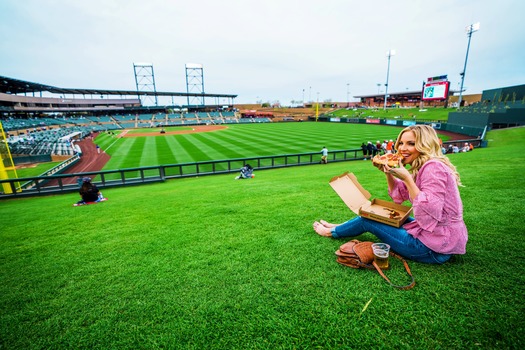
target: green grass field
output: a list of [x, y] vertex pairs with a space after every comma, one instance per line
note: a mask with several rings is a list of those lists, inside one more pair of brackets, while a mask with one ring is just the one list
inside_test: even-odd
[[22, 168], [20, 168], [16, 171], [17, 173], [17, 177], [21, 178], [24, 177], [29, 177], [38, 176], [44, 173], [48, 170], [60, 164], [62, 162], [57, 161], [55, 162], [50, 162], [40, 163], [34, 164], [30, 166]]
[[[362, 142], [395, 139], [402, 128], [396, 127], [380, 127], [373, 125], [340, 123], [304, 122], [306, 123], [269, 123], [250, 125], [230, 125], [224, 130], [191, 134], [185, 134], [148, 137], [119, 138], [108, 134], [100, 134], [95, 141], [112, 157], [104, 169], [109, 170], [158, 165], [184, 163], [212, 160], [253, 157], [258, 156], [313, 152], [320, 151], [324, 145], [330, 150], [338, 150], [359, 148]], [[446, 141], [448, 137], [442, 137]]]
[[375, 109], [365, 109], [349, 110], [343, 109], [337, 110], [327, 114], [329, 115], [344, 118], [372, 117], [376, 118], [387, 119], [412, 120], [416, 119], [418, 121], [448, 121], [448, 113], [457, 111], [457, 108], [427, 107], [422, 109], [416, 108], [389, 108], [385, 110], [381, 108]]
[[[157, 349], [339, 349], [366, 348], [423, 349], [521, 349], [525, 344], [524, 331], [523, 220], [525, 198], [523, 153], [510, 151], [525, 139], [525, 127], [489, 132], [489, 147], [449, 156], [460, 172], [465, 186], [461, 188], [469, 239], [466, 253], [441, 266], [409, 263], [418, 284], [410, 291], [394, 290], [374, 271], [355, 270], [336, 264], [334, 252], [344, 241], [317, 236], [310, 227], [314, 220], [342, 221], [354, 216], [328, 185], [330, 177], [352, 170], [374, 197], [387, 198], [385, 177], [367, 162], [357, 161], [260, 171], [253, 180], [234, 181], [232, 174], [172, 180], [163, 183], [104, 190], [109, 201], [94, 206], [72, 207], [78, 195], [70, 194], [0, 201], [2, 219], [0, 237], [0, 349]], [[280, 133], [277, 125], [255, 125], [229, 130], [231, 141], [246, 134], [268, 142], [265, 147], [245, 151], [257, 155], [281, 140], [283, 135], [293, 136], [293, 131], [285, 128], [296, 124], [284, 124]], [[305, 151], [317, 150], [325, 144], [330, 148], [344, 148], [347, 138], [335, 139], [317, 127], [329, 125], [311, 123], [310, 143], [304, 144]], [[395, 263], [388, 274], [394, 282], [406, 281], [402, 266]], [[191, 140], [201, 148], [212, 135], [201, 135]], [[381, 138], [395, 137], [398, 130], [387, 128]], [[359, 141], [371, 138], [359, 129], [356, 133]], [[231, 146], [218, 151], [220, 157], [228, 157]], [[241, 153], [243, 139], [233, 151]], [[375, 240], [367, 233], [359, 239]]]

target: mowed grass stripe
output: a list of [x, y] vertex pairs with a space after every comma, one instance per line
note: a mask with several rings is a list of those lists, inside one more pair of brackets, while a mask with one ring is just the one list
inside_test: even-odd
[[[234, 147], [222, 138], [217, 138], [216, 135], [218, 133], [201, 133], [194, 136], [200, 140], [200, 141], [216, 151], [217, 153], [222, 155], [223, 159], [240, 158], [245, 157], [245, 152], [240, 152], [236, 151]], [[243, 150], [239, 148], [239, 150]]]
[[119, 140], [119, 139], [113, 136], [106, 133], [100, 133], [97, 137], [95, 143], [99, 145], [102, 150], [105, 150], [113, 144], [114, 142]]
[[158, 154], [157, 140], [161, 138], [158, 137], [144, 137], [144, 142], [143, 149], [140, 160], [140, 167], [156, 165], [160, 164]]
[[213, 143], [208, 143], [206, 139], [202, 137], [202, 134], [191, 134], [192, 142], [197, 148], [204, 153], [211, 159], [227, 159], [232, 157], [227, 154], [222, 152], [221, 150], [214, 147]]
[[177, 160], [176, 155], [177, 151], [175, 147], [173, 142], [174, 138], [167, 136], [157, 137], [157, 151], [159, 164], [176, 164]]
[[251, 135], [255, 142], [260, 139], [262, 134], [266, 141], [271, 141], [276, 151], [280, 153], [295, 153], [310, 152], [319, 150], [325, 145], [331, 149], [349, 149], [348, 138], [344, 130], [344, 125], [331, 124], [325, 123], [312, 123], [296, 124], [290, 123], [288, 124], [278, 124], [258, 125], [244, 131], [246, 135]]
[[118, 142], [111, 147], [107, 152], [111, 157], [111, 158], [104, 168], [108, 170], [119, 169], [125, 168], [129, 166], [137, 166], [137, 160], [136, 156], [137, 152], [135, 144], [139, 138], [121, 138]]
[[287, 142], [282, 136], [285, 135], [274, 129], [270, 130], [265, 128], [259, 128], [257, 125], [251, 130], [243, 130], [239, 137], [246, 143], [252, 143], [255, 147], [256, 155], [269, 155], [293, 153], [297, 153], [297, 148]]
[[[132, 147], [131, 147], [126, 155], [123, 165], [125, 167], [134, 167], [141, 166], [142, 155], [144, 151], [144, 146], [146, 142], [146, 138], [141, 137], [139, 138], [135, 138], [134, 142], [132, 143]], [[138, 166], [134, 163], [138, 161]]]
[[189, 162], [196, 162], [200, 161], [213, 160], [206, 153], [201, 150], [194, 144], [195, 138], [190, 134], [185, 134], [183, 135], [177, 135], [177, 137], [183, 150], [184, 150], [190, 159]]
[[241, 155], [240, 157], [243, 158], [255, 156], [259, 155], [259, 148], [255, 142], [247, 141], [246, 136], [239, 134], [222, 132], [219, 137], [219, 133], [214, 133], [213, 135], [217, 140], [223, 142], [232, 150]]
[[185, 139], [183, 136], [177, 135], [166, 137], [170, 149], [174, 155], [173, 164], [178, 164], [183, 163], [194, 162], [193, 156], [189, 154], [184, 147], [181, 142]]
[[358, 148], [362, 142], [366, 142], [369, 141], [374, 142], [378, 140], [391, 139], [396, 137], [401, 129], [396, 127], [383, 127], [374, 125], [362, 124], [353, 124], [321, 123], [310, 123], [316, 125], [316, 128], [308, 129], [310, 135], [331, 144], [335, 147], [342, 149], [353, 148]]
[[378, 140], [389, 139], [398, 134], [399, 130], [395, 129], [382, 128], [375, 126], [356, 124], [317, 123], [310, 123], [314, 125], [313, 128], [308, 127], [303, 129], [303, 137], [307, 137], [313, 140], [317, 140], [317, 144], [323, 143], [325, 145], [330, 149], [349, 149], [358, 148], [362, 142], [366, 142], [368, 141], [375, 142]]
[[251, 139], [253, 143], [264, 145], [264, 149], [258, 150], [265, 155], [313, 152], [319, 151], [325, 145], [331, 148], [335, 147], [330, 141], [334, 137], [329, 134], [326, 135], [324, 140], [318, 136], [324, 134], [311, 130], [309, 135], [303, 132], [304, 128], [303, 125], [294, 124], [282, 125], [284, 127], [281, 130], [280, 125], [273, 124], [266, 128], [264, 126], [258, 125], [243, 131], [245, 138]]

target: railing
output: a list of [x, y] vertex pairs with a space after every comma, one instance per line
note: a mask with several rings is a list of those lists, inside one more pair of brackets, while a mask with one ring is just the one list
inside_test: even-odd
[[[79, 191], [78, 178], [89, 176], [96, 185], [101, 189], [113, 187], [159, 182], [171, 179], [219, 174], [237, 173], [244, 164], [248, 163], [256, 170], [272, 169], [286, 167], [319, 164], [321, 159], [321, 152], [303, 153], [231, 159], [196, 162], [132, 168], [104, 171], [100, 171], [21, 178], [14, 179], [0, 180], [0, 199], [44, 195]], [[363, 160], [362, 149], [356, 149], [329, 151], [328, 162], [337, 162]], [[483, 146], [480, 139], [468, 139], [444, 142], [445, 147], [448, 143], [459, 145], [464, 142], [473, 143], [475, 147]], [[23, 189], [19, 184], [24, 183]]]
[[[197, 162], [122, 169], [115, 170], [53, 175], [12, 179], [0, 180], [0, 189], [4, 189], [0, 195], [0, 199], [72, 192], [78, 191], [79, 187], [77, 181], [79, 177], [89, 176], [100, 189], [112, 187], [165, 181], [170, 179], [220, 174], [237, 173], [244, 164], [249, 163], [254, 169], [258, 170], [319, 164], [321, 159], [321, 152], [306, 153], [292, 154], [207, 161]], [[338, 162], [362, 159], [362, 153], [361, 149], [329, 151], [328, 162]], [[24, 184], [22, 189], [20, 183]]]

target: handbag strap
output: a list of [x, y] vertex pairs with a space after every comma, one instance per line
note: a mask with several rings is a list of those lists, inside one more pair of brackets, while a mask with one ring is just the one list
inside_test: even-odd
[[381, 268], [379, 267], [375, 261], [371, 262], [380, 275], [393, 287], [403, 290], [408, 290], [414, 287], [415, 285], [415, 281], [414, 277], [411, 272], [407, 262], [400, 256], [392, 252], [390, 252], [390, 256], [392, 256], [398, 259], [403, 262], [403, 264], [408, 274], [411, 278], [412, 280], [408, 285], [402, 286], [397, 285], [393, 284], [383, 272]]

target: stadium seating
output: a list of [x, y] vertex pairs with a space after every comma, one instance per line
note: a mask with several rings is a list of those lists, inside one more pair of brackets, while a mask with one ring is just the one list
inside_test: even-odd
[[254, 123], [263, 123], [272, 122], [271, 118], [239, 118], [234, 112], [226, 111], [221, 112], [213, 111], [211, 112], [202, 112], [141, 114], [135, 115], [128, 114], [95, 116], [86, 115], [70, 117], [64, 116], [41, 118], [31, 118], [25, 119], [9, 118], [2, 120], [3, 128], [7, 132], [10, 149], [14, 155], [40, 155], [44, 154], [73, 155], [75, 151], [70, 142], [62, 138], [79, 131], [81, 139], [92, 132], [103, 132], [111, 130], [126, 129], [141, 127], [145, 128], [164, 126], [221, 124]]

